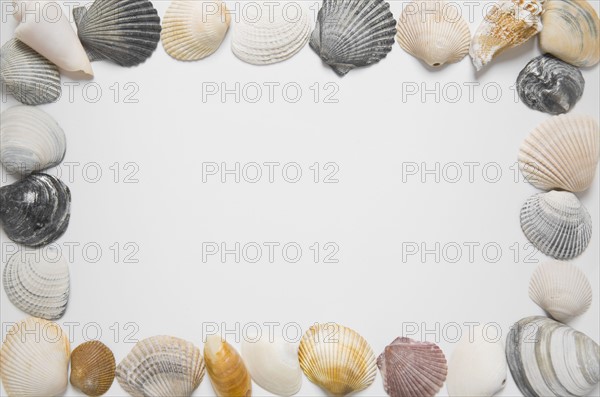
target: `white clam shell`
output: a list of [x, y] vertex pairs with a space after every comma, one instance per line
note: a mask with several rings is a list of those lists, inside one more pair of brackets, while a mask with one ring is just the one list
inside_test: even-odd
[[260, 386], [266, 390], [276, 395], [285, 397], [294, 395], [300, 390], [302, 383], [302, 372], [298, 358], [298, 345], [286, 341], [282, 338], [275, 338], [270, 342], [268, 334], [263, 334], [262, 337], [255, 340], [243, 340], [241, 346], [241, 354], [253, 380]]
[[401, 47], [410, 54], [422, 60], [430, 66], [437, 67], [449, 63], [454, 63], [460, 61], [468, 54], [471, 40], [471, 35], [468, 24], [462, 17], [459, 9], [445, 1], [428, 1], [412, 2], [406, 5], [398, 21], [396, 38]]
[[534, 130], [521, 146], [519, 154], [519, 166], [526, 179], [537, 188], [545, 190], [558, 189], [574, 192], [586, 191], [594, 181], [600, 156], [600, 129], [596, 120], [592, 116], [567, 114], [549, 118]]
[[533, 274], [530, 282], [529, 291], [529, 296], [534, 302], [548, 313], [555, 319], [563, 323], [567, 322], [573, 318], [581, 315], [588, 310], [592, 302], [592, 290], [589, 281], [583, 272], [578, 268], [572, 264], [567, 262], [551, 261], [543, 264], [538, 267]]
[[39, 108], [19, 105], [9, 108], [1, 114], [2, 122], [0, 126], [0, 160], [8, 171], [25, 175], [58, 165], [64, 157], [66, 150], [66, 138], [62, 129], [52, 117]]
[[214, 53], [220, 46], [226, 35], [229, 28], [231, 18], [224, 2], [218, 0], [198, 1], [174, 0], [170, 5], [163, 19], [161, 38], [164, 49], [173, 58], [184, 61], [192, 61], [204, 58]]
[[66, 333], [56, 324], [39, 318], [31, 317], [14, 324], [8, 332], [0, 353], [0, 374], [3, 385], [9, 397], [26, 397], [57, 396], [62, 394], [66, 390], [68, 382], [68, 369], [70, 354], [70, 346]]

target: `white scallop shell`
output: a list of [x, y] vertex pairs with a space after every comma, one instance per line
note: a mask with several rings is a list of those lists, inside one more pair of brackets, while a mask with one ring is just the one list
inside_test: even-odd
[[531, 243], [543, 253], [556, 259], [567, 260], [579, 256], [587, 247], [591, 239], [592, 231], [592, 223], [590, 215], [574, 194], [567, 192], [552, 191], [547, 193], [542, 193], [532, 196], [524, 205], [521, 211], [521, 225], [524, 233]]
[[468, 54], [471, 40], [471, 35], [468, 24], [462, 17], [458, 8], [443, 0], [412, 2], [406, 5], [398, 21], [396, 38], [401, 47], [410, 54], [422, 60], [430, 66], [436, 67], [449, 63], [454, 63], [460, 61]]
[[219, 0], [199, 1], [173, 0], [170, 5], [163, 19], [161, 38], [164, 49], [173, 58], [184, 61], [192, 61], [204, 58], [214, 53], [220, 46], [226, 35], [229, 28], [231, 18], [224, 2]]
[[567, 114], [551, 117], [538, 126], [522, 144], [519, 154], [519, 166], [525, 177], [533, 186], [544, 190], [559, 189], [574, 192], [586, 191], [594, 181], [600, 156], [600, 129], [596, 120], [591, 116]]
[[24, 175], [58, 165], [64, 157], [66, 150], [66, 138], [62, 129], [52, 117], [37, 107], [19, 105], [10, 108], [1, 113], [2, 122], [0, 126], [0, 160], [7, 170]]
[[300, 390], [302, 383], [302, 372], [298, 358], [298, 345], [286, 341], [282, 338], [275, 338], [270, 342], [268, 334], [263, 334], [260, 338], [249, 340], [243, 339], [241, 346], [241, 354], [253, 380], [260, 386], [266, 390], [276, 395], [285, 397], [294, 395]]
[[26, 397], [57, 396], [62, 394], [66, 390], [68, 382], [68, 369], [70, 353], [70, 345], [66, 334], [57, 324], [38, 318], [30, 317], [20, 322], [14, 324], [8, 332], [0, 353], [0, 376], [8, 397]]
[[231, 47], [234, 54], [243, 61], [251, 64], [260, 65], [272, 64], [286, 60], [292, 57], [302, 49], [308, 41], [310, 33], [310, 23], [308, 17], [308, 10], [305, 3], [292, 1], [280, 2], [259, 1], [252, 3], [253, 7], [247, 7], [244, 13], [235, 21], [233, 29]]
[[561, 322], [565, 323], [573, 318], [581, 315], [588, 310], [592, 302], [592, 290], [589, 282], [584, 273], [578, 268], [572, 264], [567, 262], [552, 261], [540, 265], [535, 271], [531, 279], [529, 289], [529, 296], [534, 302], [548, 313], [555, 319]]

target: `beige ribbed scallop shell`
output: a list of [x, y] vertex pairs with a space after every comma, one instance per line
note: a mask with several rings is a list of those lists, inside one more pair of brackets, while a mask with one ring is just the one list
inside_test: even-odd
[[111, 350], [100, 341], [89, 341], [80, 345], [74, 349], [71, 355], [71, 370], [70, 381], [72, 385], [87, 395], [92, 397], [104, 395], [110, 388], [114, 380], [116, 367], [115, 358]]
[[204, 348], [204, 359], [206, 364], [206, 368], [213, 388], [218, 397], [250, 397], [252, 390], [251, 378], [241, 357], [233, 347], [225, 341], [223, 341], [219, 335], [212, 335], [207, 338]]

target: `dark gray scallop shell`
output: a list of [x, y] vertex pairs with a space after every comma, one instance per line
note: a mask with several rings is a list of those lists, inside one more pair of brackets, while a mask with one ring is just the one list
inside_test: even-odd
[[583, 94], [585, 83], [583, 76], [579, 69], [548, 54], [537, 57], [530, 61], [520, 73], [518, 77], [516, 87], [521, 100], [529, 107], [535, 110], [555, 115], [566, 113], [579, 101]]
[[378, 62], [385, 57], [392, 49], [396, 32], [396, 22], [391, 12], [389, 3], [383, 0], [324, 0], [323, 5], [318, 14], [316, 25], [310, 39], [310, 46], [338, 75], [343, 76], [356, 67], [367, 66]]
[[89, 8], [83, 7], [77, 7], [73, 9], [73, 14], [78, 30], [78, 35], [91, 61], [100, 60], [109, 60], [126, 67], [138, 65], [150, 57], [157, 47], [160, 37], [161, 28], [160, 19], [156, 10], [149, 0], [96, 0]]
[[10, 239], [23, 245], [35, 247], [47, 245], [60, 237], [65, 231], [69, 223], [71, 198], [70, 190], [63, 182], [56, 178], [47, 174], [37, 173], [29, 176], [15, 183], [0, 188], [0, 218], [4, 230]]

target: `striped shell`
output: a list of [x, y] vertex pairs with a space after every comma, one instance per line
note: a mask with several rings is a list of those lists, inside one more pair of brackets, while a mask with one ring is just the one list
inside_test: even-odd
[[80, 345], [74, 349], [71, 355], [71, 370], [70, 381], [73, 386], [89, 396], [95, 397], [105, 394], [110, 388], [114, 380], [116, 365], [114, 356], [111, 350], [100, 341], [89, 341]]
[[225, 341], [223, 341], [219, 335], [212, 335], [207, 338], [204, 348], [204, 359], [206, 364], [206, 368], [213, 388], [218, 397], [228, 397], [232, 396], [241, 397], [250, 397], [252, 393], [252, 389], [251, 378], [241, 357], [234, 348]]

